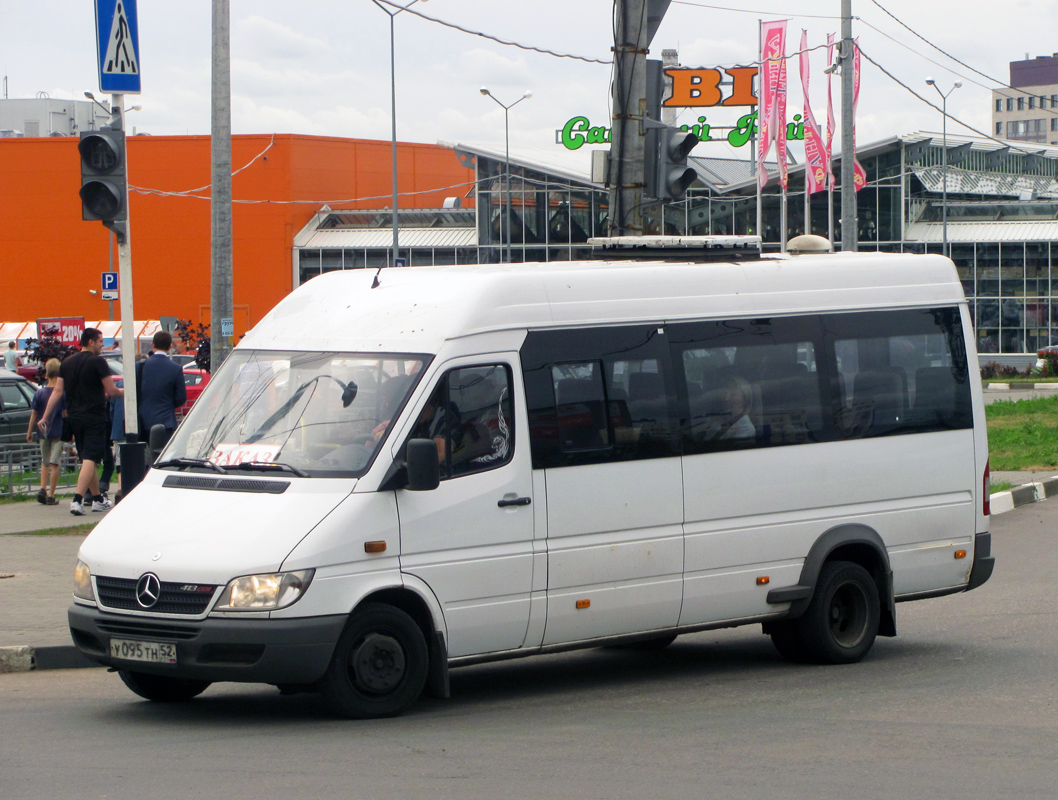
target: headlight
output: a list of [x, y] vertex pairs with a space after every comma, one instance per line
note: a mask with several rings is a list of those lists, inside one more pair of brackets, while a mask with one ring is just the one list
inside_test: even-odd
[[95, 600], [90, 570], [87, 564], [82, 561], [78, 560], [75, 566], [74, 575], [74, 593], [75, 597], [93, 601]]
[[264, 574], [239, 577], [229, 582], [214, 609], [218, 611], [237, 611], [241, 610], [254, 611], [279, 609], [291, 605], [302, 596], [311, 581], [314, 571], [310, 569], [295, 572]]

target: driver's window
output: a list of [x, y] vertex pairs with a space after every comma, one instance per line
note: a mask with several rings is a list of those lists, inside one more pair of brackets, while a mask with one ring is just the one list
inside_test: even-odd
[[488, 470], [508, 463], [513, 456], [514, 432], [511, 396], [511, 370], [505, 365], [485, 365], [453, 369], [444, 376], [420, 414], [410, 438], [429, 438], [437, 444], [442, 480]]

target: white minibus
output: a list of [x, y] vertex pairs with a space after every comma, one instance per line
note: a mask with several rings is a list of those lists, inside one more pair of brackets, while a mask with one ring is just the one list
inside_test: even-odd
[[216, 681], [263, 682], [287, 692], [316, 691], [342, 716], [377, 717], [401, 713], [424, 692], [447, 697], [450, 667], [605, 644], [661, 649], [683, 633], [757, 623], [791, 661], [839, 664], [862, 660], [877, 636], [896, 635], [896, 603], [973, 590], [991, 575], [987, 437], [971, 317], [953, 262], [940, 256], [869, 253], [760, 254], [758, 240], [663, 238], [602, 243], [597, 261], [386, 269], [332, 272], [310, 279], [275, 307], [224, 361], [145, 479], [91, 532], [80, 549], [69, 617], [73, 641], [87, 657], [114, 668], [132, 691], [154, 701], [188, 700]]

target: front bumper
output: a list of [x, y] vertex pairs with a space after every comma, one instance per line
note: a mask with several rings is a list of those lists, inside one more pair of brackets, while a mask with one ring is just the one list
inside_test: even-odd
[[[345, 615], [292, 619], [209, 619], [184, 622], [179, 620], [136, 617], [101, 611], [97, 608], [74, 604], [69, 608], [68, 615], [73, 642], [86, 657], [110, 667], [186, 679], [284, 684], [308, 684], [322, 678], [330, 662], [335, 646], [347, 620]], [[176, 643], [177, 661], [176, 665], [154, 664], [111, 657], [109, 653], [110, 638]]]

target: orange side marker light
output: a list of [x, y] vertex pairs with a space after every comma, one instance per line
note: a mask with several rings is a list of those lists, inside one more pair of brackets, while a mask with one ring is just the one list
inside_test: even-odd
[[364, 543], [364, 549], [366, 553], [379, 553], [384, 552], [387, 548], [387, 543], [384, 541], [369, 541]]
[[758, 576], [756, 579], [756, 585], [761, 586], [766, 585], [770, 583], [770, 576]]
[[954, 554], [954, 559], [961, 559], [967, 556], [967, 550], [957, 550]]
[[589, 608], [591, 603], [590, 599], [576, 600], [576, 607], [578, 610], [585, 609]]

